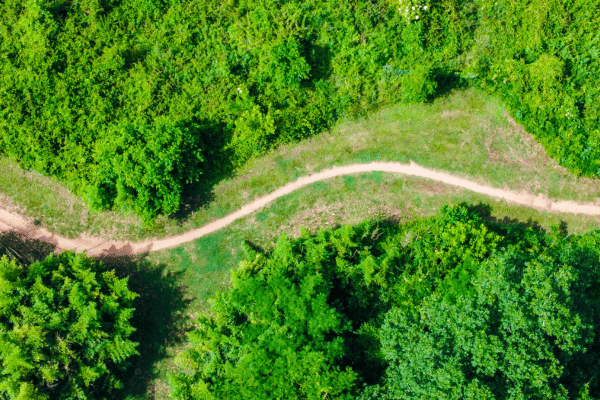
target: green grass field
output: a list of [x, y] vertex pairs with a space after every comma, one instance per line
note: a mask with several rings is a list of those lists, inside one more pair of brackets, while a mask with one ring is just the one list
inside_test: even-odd
[[[98, 234], [111, 239], [139, 240], [149, 237], [163, 237], [184, 232], [231, 213], [247, 203], [301, 176], [333, 166], [375, 161], [415, 162], [425, 167], [439, 169], [486, 185], [519, 191], [524, 190], [553, 198], [583, 202], [596, 201], [600, 194], [600, 182], [586, 178], [576, 178], [551, 160], [534, 140], [508, 118], [504, 107], [496, 100], [472, 89], [454, 92], [429, 104], [387, 107], [363, 120], [343, 121], [332, 130], [300, 143], [283, 146], [262, 157], [251, 160], [233, 176], [221, 182], [213, 188], [209, 201], [191, 207], [181, 219], [161, 217], [155, 230], [146, 233], [141, 227], [141, 220], [127, 213], [117, 212], [91, 213], [87, 207], [54, 180], [34, 172], [23, 172], [5, 159], [0, 166], [0, 204], [14, 207], [52, 231], [72, 238], [82, 234]], [[173, 249], [150, 253], [135, 268], [126, 263], [121, 265], [123, 275], [130, 275], [134, 290], [142, 291], [143, 310], [139, 312], [147, 327], [140, 337], [145, 339], [141, 359], [128, 379], [127, 390], [133, 398], [167, 398], [166, 372], [173, 368], [173, 356], [182, 344], [183, 332], [190, 321], [184, 318], [208, 311], [207, 299], [217, 291], [229, 287], [229, 270], [235, 267], [243, 256], [240, 244], [244, 239], [266, 248], [282, 233], [296, 238], [302, 226], [312, 230], [356, 223], [367, 218], [391, 219], [399, 222], [434, 215], [443, 204], [455, 204], [464, 201], [489, 208], [490, 218], [506, 222], [536, 225], [544, 229], [564, 221], [571, 233], [582, 233], [600, 228], [600, 218], [566, 214], [557, 214], [514, 205], [452, 186], [421, 178], [375, 172], [341, 177], [315, 183], [280, 199], [220, 231]]]

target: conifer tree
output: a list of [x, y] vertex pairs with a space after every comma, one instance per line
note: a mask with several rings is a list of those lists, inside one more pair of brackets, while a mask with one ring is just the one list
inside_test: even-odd
[[139, 353], [135, 350], [138, 344], [127, 339], [135, 330], [129, 323], [134, 311], [132, 304], [137, 295], [127, 289], [127, 279], [118, 279], [114, 273], [85, 255], [71, 251], [47, 257], [28, 266], [22, 266], [4, 256], [0, 260], [0, 397], [10, 399], [84, 399], [109, 398], [110, 392], [123, 386], [114, 373], [127, 367], [129, 357]]

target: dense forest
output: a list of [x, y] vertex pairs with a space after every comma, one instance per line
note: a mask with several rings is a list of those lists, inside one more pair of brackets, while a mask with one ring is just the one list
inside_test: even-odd
[[340, 117], [361, 113], [385, 103], [426, 101], [456, 86], [472, 85], [501, 95], [513, 114], [559, 163], [577, 175], [600, 176], [599, 84], [600, 64], [600, 0], [531, 1], [487, 0], [368, 1], [358, 0], [321, 1], [155, 0], [4, 0], [0, 5], [0, 153], [15, 159], [20, 166], [55, 176], [94, 209], [132, 209], [149, 225], [158, 214], [170, 215], [177, 210], [187, 185], [208, 185], [252, 156], [285, 142], [299, 140], [327, 129]]

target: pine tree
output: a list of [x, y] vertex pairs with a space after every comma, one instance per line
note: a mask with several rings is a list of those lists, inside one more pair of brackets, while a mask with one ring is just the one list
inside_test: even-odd
[[128, 366], [127, 359], [136, 353], [137, 344], [127, 339], [135, 330], [129, 323], [134, 311], [132, 304], [137, 295], [127, 289], [127, 278], [118, 280], [113, 271], [107, 271], [103, 264], [97, 262], [83, 254], [76, 254], [72, 251], [50, 256], [26, 267], [4, 256], [0, 260], [0, 393], [10, 399], [77, 399], [100, 398], [123, 386], [114, 375]]

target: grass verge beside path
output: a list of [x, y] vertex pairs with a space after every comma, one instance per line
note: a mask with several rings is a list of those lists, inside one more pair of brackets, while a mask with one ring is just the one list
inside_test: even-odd
[[160, 238], [181, 233], [196, 228], [239, 209], [243, 205], [297, 178], [332, 166], [375, 161], [393, 161], [408, 163], [411, 159], [421, 166], [442, 170], [486, 185], [518, 191], [524, 190], [552, 198], [583, 202], [596, 201], [600, 196], [600, 180], [574, 177], [545, 154], [542, 147], [518, 125], [511, 121], [500, 102], [484, 94], [471, 89], [451, 93], [448, 97], [436, 100], [432, 104], [395, 106], [386, 108], [363, 120], [342, 122], [330, 132], [326, 132], [300, 143], [285, 145], [263, 156], [249, 161], [234, 177], [225, 180], [214, 187], [211, 202], [192, 211], [186, 220], [180, 221], [165, 217], [159, 217], [156, 229], [148, 232], [141, 229], [141, 220], [130, 213], [115, 211], [96, 214], [90, 212], [86, 205], [52, 179], [35, 172], [24, 172], [5, 160], [0, 160], [0, 205], [10, 202], [23, 213], [50, 230], [69, 237], [76, 237], [83, 233], [102, 236], [106, 238], [137, 241], [152, 237]]

